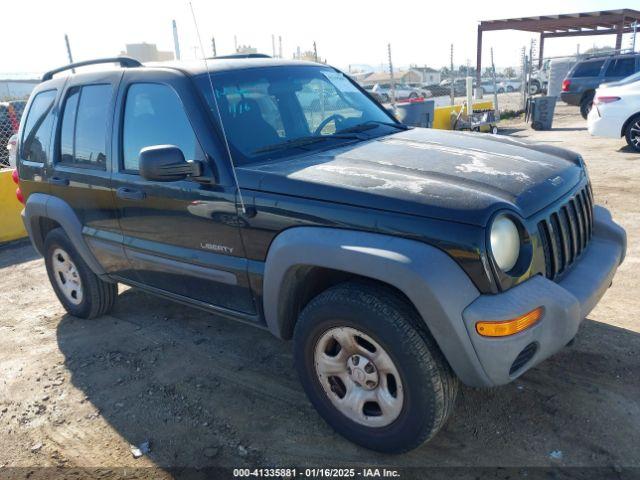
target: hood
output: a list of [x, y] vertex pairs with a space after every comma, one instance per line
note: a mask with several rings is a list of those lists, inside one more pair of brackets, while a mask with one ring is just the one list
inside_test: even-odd
[[453, 132], [418, 128], [337, 148], [237, 168], [241, 188], [257, 190], [454, 221], [484, 226], [497, 209], [510, 209], [527, 218], [561, 197], [577, 184], [584, 174], [581, 158], [573, 152], [548, 145], [527, 143], [516, 139], [487, 134]]

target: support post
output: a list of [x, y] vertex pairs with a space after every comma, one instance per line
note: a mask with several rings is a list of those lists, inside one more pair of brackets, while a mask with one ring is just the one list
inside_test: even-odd
[[482, 37], [483, 31], [481, 25], [478, 25], [477, 36], [477, 53], [476, 76], [476, 83], [479, 87], [481, 83], [481, 77], [482, 69], [481, 71], [482, 61]]
[[624, 29], [625, 19], [623, 16], [620, 22], [617, 27], [616, 40], [615, 48], [616, 52], [620, 51], [622, 47], [622, 36]]
[[541, 70], [543, 65], [544, 47], [545, 36], [544, 33], [540, 33], [539, 46], [539, 48], [538, 69]]

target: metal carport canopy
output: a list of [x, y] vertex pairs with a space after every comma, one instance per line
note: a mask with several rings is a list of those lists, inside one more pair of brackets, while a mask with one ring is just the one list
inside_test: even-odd
[[621, 49], [622, 34], [632, 32], [632, 25], [634, 21], [640, 21], [640, 11], [628, 9], [602, 11], [540, 16], [495, 20], [482, 20], [478, 26], [477, 39], [477, 84], [480, 85], [482, 60], [482, 36], [484, 31], [517, 30], [531, 32], [536, 32], [540, 33], [539, 50], [539, 67], [542, 63], [545, 38], [552, 38], [578, 36], [605, 35], [616, 34], [616, 51]]

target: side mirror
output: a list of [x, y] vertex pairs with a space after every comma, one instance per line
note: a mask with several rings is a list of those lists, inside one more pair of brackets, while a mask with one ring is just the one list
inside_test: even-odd
[[143, 148], [140, 152], [139, 159], [139, 171], [141, 176], [147, 180], [165, 182], [183, 180], [189, 176], [198, 177], [202, 175], [202, 163], [198, 161], [186, 161], [183, 152], [177, 147], [173, 145], [156, 145]]

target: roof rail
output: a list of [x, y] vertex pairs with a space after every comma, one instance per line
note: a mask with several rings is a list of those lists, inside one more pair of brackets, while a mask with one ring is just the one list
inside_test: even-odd
[[228, 55], [218, 56], [207, 58], [210, 59], [238, 59], [261, 58], [273, 58], [267, 54], [255, 53], [238, 53], [236, 54], [232, 54]]
[[114, 57], [90, 60], [70, 64], [47, 72], [43, 75], [42, 80], [43, 82], [52, 79], [55, 74], [74, 68], [97, 64], [114, 63], [119, 63], [121, 67], [128, 68], [141, 67], [142, 63], [133, 58], [125, 56], [121, 56], [117, 57]]

